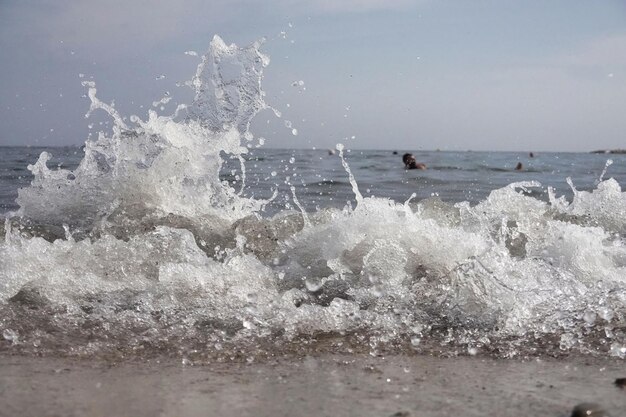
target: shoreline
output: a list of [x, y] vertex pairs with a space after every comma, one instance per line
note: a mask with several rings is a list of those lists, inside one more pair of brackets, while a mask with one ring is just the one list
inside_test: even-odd
[[93, 416], [265, 416], [305, 416], [322, 415], [345, 416], [476, 416], [569, 416], [573, 408], [579, 403], [598, 403], [610, 416], [626, 415], [626, 391], [615, 386], [614, 381], [626, 376], [623, 360], [579, 356], [560, 359], [533, 359], [528, 361], [479, 357], [440, 358], [423, 355], [374, 357], [363, 355], [324, 354], [299, 358], [285, 357], [250, 363], [212, 363], [195, 367], [189, 362], [167, 358], [142, 361], [109, 362], [100, 360], [34, 357], [0, 354], [0, 416], [39, 416], [70, 415]]

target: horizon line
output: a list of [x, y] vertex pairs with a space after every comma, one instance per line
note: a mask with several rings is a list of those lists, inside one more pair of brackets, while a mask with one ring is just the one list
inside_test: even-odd
[[[599, 149], [580, 151], [571, 150], [565, 151], [543, 150], [507, 150], [459, 149], [421, 149], [400, 151], [395, 149], [345, 147], [353, 151], [384, 151], [392, 153], [396, 152], [400, 153], [407, 152], [456, 152], [460, 153], [475, 152], [518, 153], [532, 153], [536, 154], [541, 153], [586, 153], [609, 154], [613, 155], [620, 154], [626, 154], [626, 149], [621, 148]], [[82, 148], [85, 144], [49, 145], [8, 145], [0, 144], [0, 148]], [[335, 151], [335, 148], [317, 147], [266, 147], [262, 147], [249, 149], [249, 151], [262, 150], [288, 150]]]

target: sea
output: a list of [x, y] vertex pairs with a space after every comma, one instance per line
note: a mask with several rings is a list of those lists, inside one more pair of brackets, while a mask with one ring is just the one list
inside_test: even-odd
[[[571, 201], [575, 193], [567, 181], [569, 177], [576, 190], [592, 192], [601, 180], [612, 178], [622, 185], [626, 179], [626, 154], [543, 152], [428, 151], [411, 149], [389, 150], [346, 149], [345, 157], [363, 196], [387, 198], [403, 204], [414, 192], [416, 201], [432, 198], [453, 204], [466, 202], [475, 205], [487, 198], [491, 192], [517, 182], [536, 181], [542, 185], [525, 191], [539, 199], [548, 200], [548, 187]], [[355, 202], [355, 197], [347, 174], [335, 149], [279, 149], [258, 148], [249, 150], [244, 156], [247, 179], [242, 194], [252, 198], [270, 199], [276, 189], [282, 196], [274, 200], [259, 214], [263, 216], [272, 215], [294, 207], [289, 183], [296, 186], [297, 199], [309, 213], [330, 207], [340, 209]], [[84, 157], [84, 146], [42, 147], [0, 147], [0, 214], [6, 215], [19, 209], [16, 199], [20, 188], [29, 187], [34, 176], [26, 167], [35, 163], [43, 151], [51, 155], [48, 165], [51, 169], [75, 170]], [[236, 177], [239, 173], [239, 161], [224, 154], [224, 166], [219, 175], [220, 181], [228, 181], [239, 190], [242, 184]], [[410, 153], [427, 166], [427, 170], [406, 170], [402, 161], [403, 153]], [[523, 170], [516, 170], [517, 163], [522, 163]]]
[[[626, 182], [626, 155], [553, 152], [458, 152], [412, 149], [360, 150], [356, 141], [338, 144], [331, 149], [269, 149], [249, 129], [256, 112], [268, 108], [262, 89], [263, 72], [269, 63], [259, 42], [240, 48], [215, 37], [188, 85], [196, 93], [193, 102], [165, 115], [153, 109], [146, 118], [122, 115], [98, 98], [94, 81], [83, 82], [92, 103], [89, 111], [109, 114], [113, 128], [77, 147], [0, 147], [0, 351], [28, 355], [131, 358], [174, 356], [188, 362], [246, 360], [283, 355], [307, 355], [323, 352], [379, 356], [387, 353], [484, 356], [501, 358], [581, 355], [626, 358], [626, 196], [620, 186]], [[409, 151], [427, 170], [406, 170], [401, 159]]]

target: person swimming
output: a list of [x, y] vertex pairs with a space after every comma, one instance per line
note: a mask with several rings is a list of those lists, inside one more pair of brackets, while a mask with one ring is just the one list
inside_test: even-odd
[[520, 162], [518, 162], [515, 168], [515, 170], [519, 171], [523, 170], [523, 164]]
[[424, 170], [426, 169], [426, 165], [422, 163], [418, 163], [416, 160], [414, 155], [410, 153], [405, 153], [402, 158], [403, 162], [405, 166], [405, 169], [417, 169]]

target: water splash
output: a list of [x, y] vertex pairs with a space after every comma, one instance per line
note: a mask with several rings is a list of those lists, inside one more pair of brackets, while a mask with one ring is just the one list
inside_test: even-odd
[[290, 186], [290, 190], [292, 194], [292, 197], [294, 202], [301, 212], [302, 214], [305, 227], [310, 227], [311, 225], [308, 215], [305, 210], [302, 206], [297, 198], [295, 191], [295, 187], [294, 186]]
[[96, 97], [95, 83], [88, 83], [91, 111], [104, 110], [114, 121], [113, 131], [85, 144], [85, 157], [76, 170], [49, 170], [47, 152], [29, 168], [35, 176], [31, 186], [19, 191], [19, 211], [5, 222], [4, 240], [0, 240], [0, 326], [4, 336], [0, 350], [40, 354], [93, 355], [178, 355], [190, 364], [198, 357], [232, 360], [241, 355], [273, 355], [283, 352], [308, 353], [324, 349], [346, 352], [365, 351], [375, 355], [387, 351], [505, 356], [562, 355], [572, 352], [623, 357], [626, 344], [626, 195], [614, 179], [600, 181], [593, 192], [576, 191], [571, 202], [549, 190], [547, 203], [529, 195], [540, 183], [522, 181], [494, 191], [478, 204], [446, 204], [437, 198], [399, 203], [386, 199], [362, 196], [340, 145], [336, 145], [357, 201], [357, 207], [304, 212], [291, 186], [292, 199], [301, 212], [283, 211], [272, 217], [261, 216], [265, 201], [248, 198], [219, 177], [223, 153], [240, 160], [243, 185], [250, 119], [265, 107], [260, 81], [268, 59], [259, 50], [260, 42], [241, 49], [215, 37], [189, 85], [196, 91], [194, 102], [168, 117], [151, 110], [146, 121], [134, 115], [128, 124], [116, 110]]
[[604, 176], [605, 176], [608, 169], [613, 163], [613, 160], [611, 159], [607, 159], [605, 166], [597, 181], [596, 180], [596, 185], [603, 181]]
[[355, 179], [349, 167], [349, 166], [345, 160], [343, 152], [344, 150], [344, 145], [340, 143], [336, 145], [336, 149], [339, 151], [339, 155], [341, 159], [342, 164], [348, 175], [351, 186], [357, 202], [357, 205], [363, 201], [363, 197], [359, 190]]
[[244, 48], [226, 44], [216, 35], [203, 59], [191, 84], [197, 92], [194, 101], [188, 108], [188, 116], [182, 123], [176, 120], [179, 108], [174, 116], [160, 116], [152, 109], [146, 122], [135, 116], [130, 117], [135, 126], [129, 127], [113, 106], [105, 104], [96, 97], [95, 82], [82, 83], [88, 87], [91, 104], [87, 117], [94, 111], [100, 109], [108, 113], [115, 123], [110, 137], [101, 132], [96, 141], [86, 141], [84, 158], [76, 170], [51, 170], [46, 166], [51, 155], [43, 153], [38, 161], [29, 168], [35, 176], [31, 187], [20, 190], [17, 201], [21, 208], [17, 215], [34, 223], [60, 226], [64, 223], [88, 233], [94, 229], [107, 226], [107, 220], [121, 216], [131, 220], [148, 215], [156, 218], [173, 215], [189, 218], [213, 217], [228, 221], [233, 221], [259, 211], [266, 202], [241, 197], [242, 190], [237, 193], [230, 185], [220, 182], [218, 175], [223, 163], [220, 152], [230, 154], [241, 161], [242, 189], [245, 185], [245, 167], [242, 155], [248, 152], [241, 142], [251, 140], [252, 136], [248, 130], [250, 119], [265, 106], [260, 85], [262, 70], [269, 60], [257, 50], [262, 43], [258, 42]]
[[260, 52], [260, 48], [264, 40], [258, 41], [244, 48], [240, 48], [234, 44], [226, 45], [222, 39], [216, 35], [211, 42], [210, 53], [204, 55], [195, 75], [190, 84], [195, 90], [195, 100], [189, 108], [189, 118], [199, 121], [213, 131], [226, 131], [236, 128], [243, 137], [250, 140], [249, 129], [251, 120], [258, 112], [266, 107], [261, 86], [261, 81], [263, 70], [269, 63], [269, 58]]

